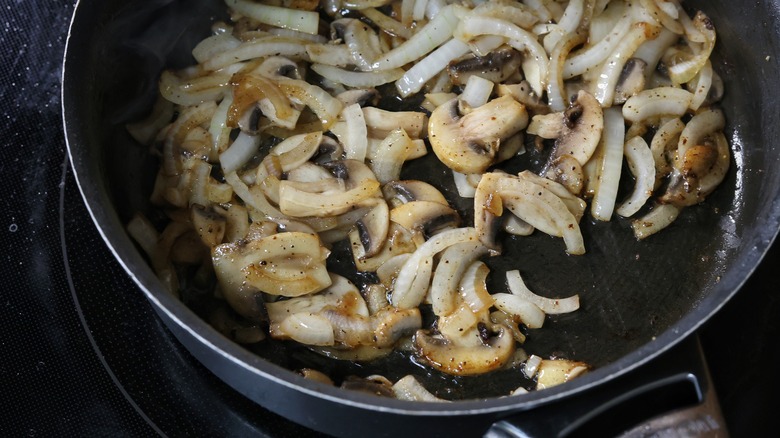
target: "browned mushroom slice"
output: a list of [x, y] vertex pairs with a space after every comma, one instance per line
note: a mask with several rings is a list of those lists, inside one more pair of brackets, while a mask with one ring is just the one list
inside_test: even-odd
[[397, 309], [391, 306], [387, 306], [372, 316], [373, 334], [376, 346], [381, 348], [393, 346], [401, 337], [412, 335], [422, 327], [422, 319], [419, 308], [405, 309]]
[[730, 158], [728, 142], [722, 132], [725, 121], [722, 111], [718, 109], [708, 109], [700, 112], [690, 120], [682, 132], [678, 143], [677, 158], [673, 164], [674, 168], [670, 180], [668, 188], [660, 200], [678, 207], [684, 207], [699, 203], [717, 187], [725, 176], [730, 164]]
[[638, 58], [631, 58], [625, 65], [619, 77], [615, 90], [615, 95], [613, 100], [614, 104], [622, 104], [630, 97], [642, 91], [645, 87], [645, 81], [646, 77], [645, 72], [647, 65], [645, 61]]
[[460, 173], [482, 173], [494, 163], [502, 142], [526, 127], [528, 123], [528, 115], [524, 106], [509, 96], [501, 96], [471, 111], [466, 116], [461, 116], [458, 110], [458, 99], [453, 99], [435, 109], [431, 115], [428, 126], [429, 141], [435, 154], [446, 166]]
[[446, 199], [438, 189], [426, 182], [415, 180], [406, 180], [402, 181], [394, 181], [384, 185], [382, 189], [383, 195], [393, 209], [402, 204], [414, 201], [425, 201], [436, 202], [445, 205], [449, 205]]
[[458, 227], [460, 221], [460, 217], [456, 210], [446, 205], [430, 201], [412, 201], [393, 208], [390, 212], [390, 220], [402, 226], [414, 234], [424, 237], [428, 237], [434, 235], [438, 232], [445, 229]]
[[293, 232], [276, 234], [256, 240], [248, 240], [219, 245], [212, 250], [212, 257], [222, 292], [228, 302], [238, 313], [250, 318], [257, 318], [262, 310], [258, 302], [257, 292], [262, 291], [274, 295], [295, 296], [314, 293], [332, 284], [324, 264], [329, 252], [322, 247], [317, 236], [304, 233]]
[[489, 53], [484, 56], [468, 55], [463, 59], [450, 63], [447, 70], [450, 77], [451, 82], [456, 85], [465, 85], [470, 76], [478, 76], [496, 83], [502, 82], [517, 73], [522, 63], [522, 55], [516, 50], [508, 47], [504, 47]]
[[208, 209], [200, 205], [194, 204], [191, 208], [191, 219], [193, 227], [200, 237], [204, 244], [210, 247], [214, 247], [221, 243], [225, 235], [227, 225], [227, 221], [225, 217], [219, 214], [212, 209]]
[[502, 326], [497, 326], [498, 333], [494, 336], [489, 337], [482, 343], [475, 345], [460, 346], [441, 336], [432, 336], [421, 330], [416, 333], [415, 342], [420, 356], [424, 357], [431, 366], [440, 371], [448, 374], [460, 376], [483, 374], [501, 368], [511, 357], [515, 350], [515, 342], [509, 329]]
[[368, 317], [368, 309], [357, 287], [346, 279], [334, 274], [330, 274], [331, 285], [317, 294], [302, 296], [266, 303], [266, 307], [269, 321], [269, 332], [272, 337], [279, 339], [287, 339], [291, 336], [282, 328], [282, 324], [289, 316], [297, 314], [302, 315], [298, 320], [304, 320], [309, 317], [302, 314], [319, 315], [332, 327], [333, 325], [326, 317], [320, 315], [325, 309], [335, 309], [347, 315]]
[[384, 246], [387, 239], [390, 222], [390, 213], [387, 204], [384, 200], [376, 199], [376, 206], [369, 211], [366, 215], [356, 222], [354, 230], [349, 233], [357, 233], [357, 240], [362, 244], [358, 248], [353, 247], [353, 251], [358, 259], [363, 259], [375, 256]]
[[553, 360], [542, 360], [538, 366], [536, 372], [537, 385], [536, 390], [547, 388], [567, 382], [574, 378], [583, 374], [588, 371], [589, 366], [584, 362], [561, 359]]
[[398, 255], [409, 253], [413, 252], [417, 247], [413, 240], [412, 233], [395, 223], [390, 222], [386, 240], [385, 240], [378, 253], [370, 257], [364, 255], [364, 244], [356, 230], [350, 231], [349, 236], [350, 244], [356, 268], [361, 272], [376, 272], [385, 265], [387, 261]]
[[363, 113], [368, 130], [369, 137], [376, 138], [384, 138], [396, 129], [401, 128], [413, 139], [421, 138], [425, 129], [428, 118], [424, 113], [411, 111], [389, 111], [374, 107], [364, 107]]
[[530, 84], [525, 80], [515, 84], [498, 84], [496, 91], [499, 96], [510, 95], [519, 102], [525, 105], [529, 113], [536, 115], [537, 114], [546, 114], [550, 112], [549, 108], [543, 100], [536, 94], [534, 92]]
[[[600, 139], [604, 124], [602, 107], [599, 103], [591, 94], [581, 90], [565, 111], [544, 116], [535, 116], [528, 128], [529, 133], [542, 136], [544, 138], [556, 138], [555, 145], [550, 157], [548, 168], [560, 157], [564, 155], [572, 155], [582, 166], [588, 161], [595, 151]], [[556, 133], [555, 129], [560, 129]]]
[[364, 201], [373, 198], [379, 194], [380, 183], [374, 178], [373, 173], [365, 164], [352, 160], [345, 160], [337, 162], [332, 162], [327, 164], [331, 171], [343, 183], [344, 189], [336, 189], [317, 183], [309, 183], [303, 187], [300, 183], [289, 181], [280, 181], [279, 186], [279, 208], [286, 215], [294, 217], [306, 217], [310, 216], [323, 217], [338, 215], [346, 212], [358, 206]]
[[496, 239], [498, 231], [501, 227], [501, 222], [499, 218], [503, 213], [503, 203], [497, 190], [498, 186], [498, 181], [504, 174], [496, 172], [492, 172], [483, 175], [477, 187], [474, 198], [474, 225], [479, 236], [480, 241], [490, 250], [496, 252], [500, 252], [500, 246]]

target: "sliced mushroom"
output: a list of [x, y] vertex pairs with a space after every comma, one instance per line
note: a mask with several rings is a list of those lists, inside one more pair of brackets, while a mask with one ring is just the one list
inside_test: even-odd
[[323, 289], [331, 284], [325, 265], [325, 260], [329, 254], [328, 250], [324, 248], [316, 235], [294, 232], [286, 232], [273, 235], [250, 243], [252, 253], [246, 260], [251, 263], [241, 268], [245, 282], [271, 295], [296, 296], [313, 293]]
[[631, 58], [624, 66], [618, 79], [613, 100], [613, 104], [622, 104], [630, 97], [642, 91], [645, 87], [645, 71], [647, 67], [647, 63], [643, 60], [638, 58]]
[[503, 213], [503, 203], [497, 190], [498, 186], [498, 181], [504, 174], [496, 172], [491, 172], [483, 175], [477, 187], [474, 198], [474, 225], [481, 243], [494, 252], [500, 252], [500, 246], [497, 240], [497, 234], [501, 227], [501, 222], [499, 218]]
[[515, 84], [498, 84], [496, 91], [499, 96], [510, 95], [519, 102], [525, 105], [529, 113], [536, 115], [539, 114], [547, 114], [550, 110], [549, 108], [539, 95], [534, 92], [530, 84], [525, 80]]
[[576, 377], [588, 371], [589, 367], [586, 363], [576, 361], [561, 359], [553, 360], [542, 360], [536, 370], [537, 390], [547, 388], [567, 382]]
[[526, 127], [528, 123], [528, 115], [524, 106], [509, 96], [501, 96], [475, 109], [465, 116], [461, 116], [458, 110], [458, 99], [454, 99], [435, 109], [430, 118], [428, 126], [429, 140], [435, 154], [446, 166], [460, 173], [484, 173], [494, 162], [502, 142]]
[[326, 309], [335, 309], [345, 314], [369, 317], [368, 309], [364, 300], [357, 288], [345, 278], [334, 274], [330, 274], [331, 285], [317, 294], [297, 297], [266, 303], [266, 307], [269, 321], [269, 332], [272, 337], [279, 339], [285, 339], [290, 336], [280, 327], [283, 321], [291, 315], [304, 313], [319, 314]]
[[505, 47], [490, 52], [484, 56], [469, 55], [463, 59], [452, 62], [447, 69], [451, 82], [456, 85], [465, 85], [470, 76], [478, 76], [496, 83], [502, 82], [517, 73], [522, 63], [522, 55], [516, 50], [509, 47]]
[[191, 208], [191, 219], [193, 227], [200, 237], [204, 244], [210, 247], [214, 247], [221, 243], [225, 235], [227, 225], [227, 221], [225, 217], [219, 214], [212, 209], [208, 209], [200, 205], [194, 204]]
[[428, 119], [424, 113], [412, 111], [389, 111], [374, 107], [364, 107], [363, 112], [370, 137], [383, 139], [395, 129], [402, 128], [411, 138], [416, 139], [421, 138], [427, 123]]
[[[548, 163], [548, 169], [560, 157], [564, 155], [571, 155], [583, 166], [593, 154], [600, 140], [604, 125], [602, 106], [590, 93], [581, 90], [566, 110], [559, 114], [563, 121], [558, 126], [562, 130], [557, 133], [555, 144]], [[536, 122], [539, 116], [535, 116], [529, 128], [529, 133], [542, 133]]]
[[432, 336], [421, 330], [415, 334], [415, 343], [418, 349], [418, 354], [426, 359], [431, 366], [440, 371], [452, 375], [461, 376], [481, 374], [498, 369], [505, 365], [511, 357], [515, 350], [515, 343], [510, 330], [502, 326], [497, 326], [497, 335], [488, 338], [482, 345], [474, 346], [458, 346], [442, 336]]
[[357, 250], [356, 258], [363, 259], [374, 256], [381, 250], [387, 239], [390, 222], [390, 212], [386, 202], [378, 199], [375, 206], [368, 213], [355, 223], [355, 228], [351, 233], [356, 233], [357, 237], [361, 244], [361, 248], [353, 248], [353, 251]]
[[393, 346], [398, 340], [405, 336], [409, 336], [413, 334], [422, 327], [422, 319], [419, 308], [405, 309], [397, 309], [391, 306], [387, 306], [372, 316], [373, 334], [376, 346], [381, 348]]
[[427, 238], [445, 229], [454, 228], [460, 224], [460, 217], [457, 211], [447, 205], [436, 202], [428, 201], [413, 201], [397, 206], [390, 211], [390, 220], [402, 226], [414, 234]]
[[413, 180], [406, 180], [402, 181], [394, 181], [384, 185], [382, 189], [383, 195], [393, 209], [402, 204], [414, 201], [425, 201], [436, 202], [445, 205], [449, 205], [446, 199], [439, 190], [430, 184], [423, 181]]

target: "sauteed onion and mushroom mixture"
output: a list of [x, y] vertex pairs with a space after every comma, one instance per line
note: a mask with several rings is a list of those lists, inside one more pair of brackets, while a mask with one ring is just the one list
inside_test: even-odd
[[[138, 212], [127, 227], [163, 283], [172, 294], [199, 287], [218, 302], [208, 318], [217, 329], [244, 345], [279, 340], [298, 343], [334, 360], [371, 361], [398, 350], [408, 351], [417, 363], [452, 376], [470, 376], [512, 367], [536, 383], [515, 393], [557, 385], [585, 372], [590, 366], [573, 358], [543, 358], [523, 351], [525, 339], [543, 326], [547, 315], [574, 312], [581, 306], [578, 291], [560, 291], [562, 296], [544, 297], [528, 289], [519, 269], [492, 273], [486, 260], [502, 256], [502, 236], [542, 233], [561, 239], [560, 249], [573, 257], [588, 257], [579, 222], [587, 215], [598, 221], [629, 217], [635, 238], [644, 239], [670, 225], [682, 209], [702, 202], [724, 178], [731, 162], [723, 112], [716, 106], [724, 89], [709, 59], [717, 38], [713, 24], [702, 11], [690, 16], [676, 0], [225, 0], [231, 19], [214, 23], [212, 34], [193, 49], [195, 66], [161, 73], [160, 98], [148, 118], [127, 127], [131, 135], [161, 159], [151, 200], [165, 219], [162, 223]], [[364, 376], [377, 392], [410, 400], [441, 400], [410, 375], [393, 382], [381, 375]], [[408, 175], [406, 163], [426, 157], [444, 165], [458, 202], [422, 174]], [[333, 246], [347, 241], [352, 274], [332, 272]], [[527, 151], [545, 156], [540, 167], [509, 173], [507, 165]], [[332, 377], [308, 367], [299, 371], [307, 377], [334, 384]], [[505, 277], [504, 289], [488, 290], [488, 275]], [[618, 197], [621, 181], [634, 185], [627, 197]]]

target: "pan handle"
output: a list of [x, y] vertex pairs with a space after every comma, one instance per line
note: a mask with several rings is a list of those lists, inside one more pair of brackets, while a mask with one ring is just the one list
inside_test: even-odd
[[600, 387], [550, 405], [514, 414], [493, 424], [485, 434], [485, 438], [586, 437], [617, 437], [630, 438], [642, 436], [699, 436], [718, 433], [720, 437], [727, 435], [726, 427], [709, 374], [698, 337], [694, 335], [687, 338], [658, 358], [632, 372], [606, 383]]

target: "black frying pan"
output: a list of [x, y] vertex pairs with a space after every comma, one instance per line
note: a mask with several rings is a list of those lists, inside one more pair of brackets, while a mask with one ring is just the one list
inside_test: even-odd
[[[482, 434], [498, 419], [584, 397], [596, 404], [615, 395], [595, 396], [642, 365], [670, 351], [723, 306], [752, 273], [780, 229], [780, 173], [773, 170], [780, 161], [778, 114], [779, 2], [758, 2], [748, 5], [725, 1], [685, 1], [690, 10], [701, 8], [715, 21], [719, 40], [714, 58], [727, 90], [722, 105], [727, 116], [727, 133], [735, 156], [726, 182], [701, 205], [685, 210], [673, 226], [643, 242], [635, 241], [626, 223], [616, 220], [608, 224], [582, 223], [588, 252], [584, 257], [566, 257], [561, 243], [538, 233], [529, 238], [505, 241], [505, 258], [494, 264], [521, 269], [528, 283], [533, 284], [540, 293], [581, 294], [583, 305], [579, 312], [549, 320], [544, 329], [534, 332], [526, 345], [527, 351], [543, 356], [554, 354], [586, 361], [597, 369], [567, 384], [515, 398], [485, 398], [486, 394], [504, 393], [518, 385], [517, 372], [503, 372], [461, 381], [455, 394], [469, 400], [448, 404], [426, 404], [379, 398], [310, 382], [286, 369], [315, 360], [304, 352], [265, 348], [252, 352], [225, 339], [183, 304], [165, 293], [144, 258], [124, 231], [124, 225], [136, 209], [146, 210], [156, 162], [124, 132], [124, 123], [142, 116], [154, 100], [157, 76], [162, 68], [189, 65], [189, 49], [207, 33], [212, 19], [225, 13], [221, 1], [152, 0], [148, 1], [82, 0], [77, 6], [66, 51], [63, 81], [63, 112], [70, 157], [83, 197], [105, 241], [151, 302], [162, 319], [188, 349], [218, 376], [253, 400], [304, 425], [333, 434], [357, 436], [425, 432], [433, 435]], [[369, 369], [328, 363], [334, 373], [384, 374], [392, 379], [414, 371], [428, 387], [439, 388], [453, 378], [411, 369], [406, 361], [393, 357]], [[445, 169], [429, 164], [418, 164], [432, 180], [444, 179]], [[657, 382], [664, 376], [642, 376]], [[577, 419], [567, 419], [557, 429]]]

